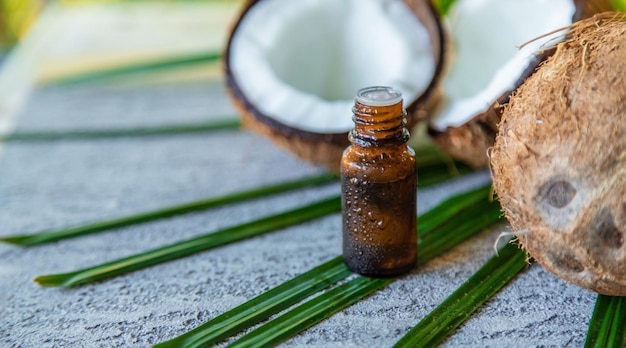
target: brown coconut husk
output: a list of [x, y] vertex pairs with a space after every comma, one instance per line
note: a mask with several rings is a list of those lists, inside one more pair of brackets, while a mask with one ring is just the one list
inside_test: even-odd
[[[286, 149], [300, 158], [316, 165], [321, 165], [334, 172], [338, 172], [342, 153], [349, 144], [347, 131], [343, 133], [317, 133], [291, 127], [281, 123], [263, 114], [247, 99], [238, 86], [228, 65], [230, 50], [230, 39], [224, 56], [227, 89], [235, 106], [240, 114], [244, 128], [263, 135], [281, 147]], [[407, 128], [411, 129], [418, 121], [426, 119], [441, 97], [440, 80], [441, 71], [444, 64], [444, 57], [445, 37], [436, 11], [429, 0], [403, 0], [428, 31], [431, 41], [432, 53], [435, 63], [435, 69], [433, 77], [424, 92], [407, 106]], [[247, 3], [236, 22], [230, 36], [237, 30], [237, 25], [253, 5], [263, 0], [252, 0]]]
[[[484, 112], [474, 116], [466, 123], [457, 127], [448, 127], [444, 132], [429, 128], [429, 134], [436, 144], [453, 157], [476, 168], [488, 167], [489, 163], [487, 152], [494, 143], [502, 113], [502, 105], [507, 103], [512, 93], [532, 74], [542, 61], [551, 55], [555, 51], [547, 49], [537, 55], [535, 59], [529, 63], [522, 76], [519, 77], [514, 89], [506, 91]], [[598, 13], [609, 11], [613, 8], [608, 0], [574, 0], [576, 11], [572, 19], [573, 22], [590, 17]]]
[[495, 189], [507, 217], [521, 244], [538, 263], [559, 277], [589, 290], [608, 295], [626, 296], [626, 191], [626, 14], [608, 12], [574, 24], [569, 33], [570, 39], [556, 46], [556, 50], [516, 92], [504, 109], [501, 125], [491, 155], [491, 165]]

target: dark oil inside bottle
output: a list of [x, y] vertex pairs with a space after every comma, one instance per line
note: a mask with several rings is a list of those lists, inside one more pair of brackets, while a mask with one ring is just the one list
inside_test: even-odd
[[342, 175], [343, 233], [344, 238], [343, 247], [343, 256], [348, 267], [354, 272], [368, 276], [388, 277], [402, 274], [407, 272], [415, 266], [417, 253], [416, 212], [416, 170], [407, 176], [396, 181], [388, 182], [372, 182], [367, 179]]

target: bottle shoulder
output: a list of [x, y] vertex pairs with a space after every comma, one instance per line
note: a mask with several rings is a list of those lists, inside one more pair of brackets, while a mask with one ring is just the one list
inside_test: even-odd
[[377, 147], [364, 147], [351, 145], [344, 151], [341, 162], [341, 174], [347, 176], [361, 178], [365, 177], [372, 181], [390, 182], [404, 179], [412, 175], [416, 172], [416, 162], [414, 150], [405, 144], [400, 145]]

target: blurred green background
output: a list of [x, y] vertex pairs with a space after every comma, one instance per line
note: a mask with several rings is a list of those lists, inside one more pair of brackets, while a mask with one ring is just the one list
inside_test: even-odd
[[[54, 2], [68, 4], [95, 2], [103, 3], [108, 2], [120, 2], [124, 1], [129, 2], [180, 2], [185, 1], [189, 2], [193, 1], [218, 2], [227, 2], [230, 0], [0, 0], [0, 46], [6, 50], [26, 34], [42, 8], [48, 3]], [[445, 12], [455, 0], [432, 0], [441, 12]], [[626, 0], [611, 0], [615, 8], [621, 10], [626, 10]]]
[[[43, 13], [45, 8], [53, 6], [57, 7], [70, 8], [87, 5], [105, 5], [110, 2], [116, 5], [123, 3], [146, 4], [146, 8], [159, 4], [176, 3], [204, 3], [212, 8], [212, 2], [217, 6], [228, 4], [229, 9], [225, 13], [224, 6], [216, 10], [223, 14], [234, 14], [244, 0], [0, 0], [0, 64], [7, 59], [8, 54], [28, 33], [37, 19]], [[78, 71], [97, 69], [113, 65], [128, 64], [128, 59], [123, 60], [119, 59], [115, 62], [110, 61], [102, 61], [94, 62], [88, 59], [68, 60], [67, 65], [59, 68], [58, 64], [52, 68], [47, 67], [46, 71], [40, 72], [41, 78], [45, 80], [47, 71], [52, 71], [52, 75], [74, 74]], [[434, 4], [442, 14], [446, 13], [455, 0], [432, 0]], [[616, 9], [626, 11], [626, 0], [610, 0]], [[134, 62], [153, 58], [154, 55], [147, 57], [134, 56]], [[169, 57], [185, 55], [174, 49]], [[218, 22], [224, 21], [224, 16], [215, 15], [214, 19]], [[220, 50], [216, 45], [207, 42], [207, 46]], [[67, 66], [72, 66], [73, 70], [68, 71]], [[202, 32], [197, 35], [206, 35]], [[210, 8], [204, 11], [212, 11]], [[219, 33], [220, 36], [226, 33]], [[194, 39], [199, 40], [199, 37]]]
[[8, 50], [14, 44], [24, 37], [44, 6], [50, 3], [70, 4], [87, 3], [100, 3], [123, 2], [194, 2], [234, 2], [231, 0], [0, 0], [0, 49]]

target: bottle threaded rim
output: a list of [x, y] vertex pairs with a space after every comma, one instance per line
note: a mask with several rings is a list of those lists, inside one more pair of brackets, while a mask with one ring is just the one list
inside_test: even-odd
[[368, 87], [358, 90], [356, 94], [356, 101], [360, 104], [368, 106], [387, 106], [396, 104], [402, 101], [402, 95], [401, 91], [391, 87], [383, 86], [371, 86], [373, 87]]

